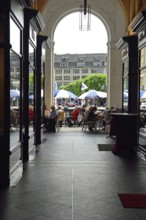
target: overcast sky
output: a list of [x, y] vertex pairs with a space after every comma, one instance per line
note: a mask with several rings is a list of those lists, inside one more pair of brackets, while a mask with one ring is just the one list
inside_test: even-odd
[[105, 28], [102, 22], [96, 16], [92, 15], [91, 16], [91, 31], [79, 31], [79, 13], [77, 12], [69, 15], [62, 19], [56, 28], [54, 36], [54, 43], [55, 41], [54, 49], [54, 53], [60, 54], [71, 53], [106, 53], [107, 51], [107, 47], [106, 45], [108, 40], [107, 39], [107, 33]]

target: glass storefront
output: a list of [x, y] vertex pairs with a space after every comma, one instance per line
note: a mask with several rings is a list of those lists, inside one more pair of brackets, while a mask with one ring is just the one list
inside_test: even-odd
[[123, 85], [122, 83], [123, 87], [123, 92], [122, 96], [123, 98], [122, 97], [123, 108], [123, 112], [128, 112], [128, 98], [129, 94], [128, 96], [129, 92], [129, 66], [128, 59], [127, 59], [123, 61]]
[[140, 133], [141, 133], [146, 136], [146, 47], [143, 47], [140, 51]]
[[34, 83], [34, 61], [35, 63], [34, 59], [35, 57], [34, 52], [35, 54], [34, 48], [30, 43], [29, 45], [29, 63], [30, 61], [29, 70], [29, 136], [32, 137], [34, 133], [34, 119], [35, 107], [34, 102], [35, 98]]
[[10, 64], [11, 62], [10, 75], [10, 146], [11, 148], [19, 143], [20, 139], [20, 57], [17, 55], [12, 51], [11, 50]]
[[20, 169], [20, 173], [22, 173], [22, 168], [21, 163], [22, 165], [21, 156], [21, 142], [20, 138], [21, 130], [21, 101], [21, 68], [21, 51], [20, 47], [21, 39], [21, 30], [18, 25], [14, 22], [13, 18], [10, 18], [10, 42], [12, 46], [10, 53], [10, 149], [11, 153], [10, 160], [10, 169], [11, 177], [15, 171], [19, 169]]

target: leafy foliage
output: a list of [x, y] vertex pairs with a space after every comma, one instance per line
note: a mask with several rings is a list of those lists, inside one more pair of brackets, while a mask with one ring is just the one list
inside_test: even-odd
[[61, 86], [60, 89], [64, 89], [72, 92], [78, 96], [79, 96], [83, 93], [82, 92], [81, 88], [82, 82], [89, 88], [84, 91], [92, 90], [103, 91], [104, 91], [105, 87], [107, 83], [107, 75], [105, 74], [100, 73], [97, 73], [89, 75], [87, 77], [77, 80], [68, 84], [64, 86]]

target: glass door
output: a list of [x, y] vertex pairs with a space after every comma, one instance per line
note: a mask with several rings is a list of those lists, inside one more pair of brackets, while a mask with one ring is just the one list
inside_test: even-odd
[[140, 129], [140, 133], [141, 133], [146, 136], [146, 47], [143, 47], [140, 51], [140, 106], [139, 110], [140, 112], [140, 121], [139, 125]]
[[[34, 87], [35, 79], [34, 69], [35, 57], [35, 50], [32, 44], [30, 42], [29, 47], [29, 64], [30, 62], [29, 67], [29, 138], [30, 136], [29, 142], [29, 146], [34, 146], [34, 127], [35, 119], [34, 121], [35, 117], [35, 90], [34, 92], [35, 85]], [[29, 149], [29, 153], [30, 151], [31, 152], [31, 149]], [[30, 153], [30, 157], [31, 157], [31, 153]]]
[[16, 172], [20, 174], [21, 177], [22, 173], [22, 169], [21, 150], [21, 130], [22, 126], [21, 121], [21, 97], [22, 99], [21, 90], [21, 78], [22, 74], [21, 67], [21, 61], [22, 59], [20, 42], [21, 44], [21, 33], [22, 35], [21, 29], [20, 29], [18, 24], [14, 22], [13, 17], [11, 17], [10, 20], [10, 40], [12, 47], [11, 51], [10, 52], [10, 149], [11, 153], [10, 160], [10, 175], [12, 180], [15, 172]]

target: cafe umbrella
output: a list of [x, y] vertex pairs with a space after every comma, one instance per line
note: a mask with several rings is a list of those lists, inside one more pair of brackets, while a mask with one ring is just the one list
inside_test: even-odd
[[89, 91], [84, 93], [80, 96], [77, 98], [82, 99], [89, 98], [90, 99], [103, 98], [107, 98], [107, 93], [105, 92], [93, 90], [89, 90]]
[[10, 98], [19, 98], [20, 96], [20, 91], [16, 89], [11, 89], [10, 92]]
[[69, 91], [65, 90], [62, 89], [61, 91], [60, 89], [55, 97], [57, 99], [70, 98], [74, 99], [78, 99], [78, 97], [73, 93]]
[[54, 97], [57, 95], [60, 90], [54, 90]]
[[59, 103], [59, 104], [63, 105], [67, 102], [71, 101], [72, 100], [78, 100], [78, 96], [77, 96], [73, 93], [67, 90], [62, 90], [64, 89], [60, 90], [59, 90], [56, 95], [56, 97], [54, 94], [54, 101], [55, 103]]
[[141, 97], [141, 99], [146, 99], [146, 91], [144, 91]]

